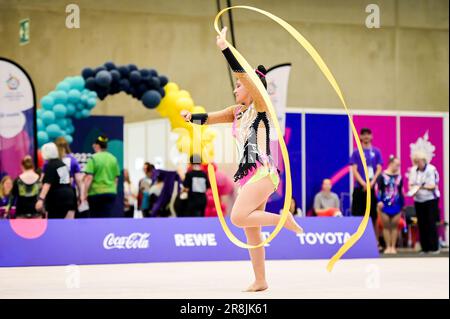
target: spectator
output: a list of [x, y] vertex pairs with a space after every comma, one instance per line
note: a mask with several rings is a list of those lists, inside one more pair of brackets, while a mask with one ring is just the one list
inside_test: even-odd
[[389, 163], [388, 167], [378, 178], [377, 183], [379, 196], [378, 211], [379, 209], [383, 228], [383, 237], [386, 245], [385, 254], [396, 254], [396, 243], [398, 235], [398, 229], [401, 213], [404, 204], [403, 187], [403, 181], [400, 172], [400, 162], [398, 158], [392, 155], [389, 157]]
[[142, 211], [144, 217], [150, 217], [149, 212], [150, 214], [149, 201], [149, 190], [153, 183], [153, 175], [155, 168], [153, 164], [146, 162], [143, 167], [144, 176], [139, 182], [138, 205], [138, 209]]
[[7, 216], [11, 207], [15, 205], [15, 214], [14, 218], [42, 218], [43, 214], [35, 209], [35, 207], [41, 188], [40, 176], [34, 171], [34, 166], [33, 159], [28, 155], [23, 158], [21, 165], [23, 173], [15, 179], [9, 199], [9, 203], [6, 212]]
[[84, 195], [82, 199], [83, 203], [87, 198], [89, 209], [90, 217], [96, 218], [105, 217], [113, 217], [113, 212], [117, 194], [118, 177], [120, 176], [120, 171], [117, 159], [112, 154], [107, 151], [108, 138], [102, 134], [94, 141], [93, 148], [95, 153], [87, 162], [85, 170], [86, 176], [85, 175]]
[[413, 156], [413, 160], [418, 164], [410, 170], [409, 179], [409, 195], [414, 197], [414, 204], [418, 221], [421, 248], [423, 253], [430, 253], [437, 254], [440, 252], [439, 247], [439, 241], [436, 223], [439, 221], [438, 208], [438, 202], [440, 195], [438, 187], [439, 176], [437, 170], [432, 164], [428, 163], [427, 157], [425, 153], [418, 151]]
[[[161, 193], [164, 186], [164, 179], [162, 175], [158, 175], [155, 182], [150, 188], [148, 192], [149, 200], [149, 217], [154, 204], [157, 200]], [[159, 216], [159, 213], [157, 211], [156, 216], [160, 217]]]
[[9, 201], [9, 197], [11, 193], [13, 186], [13, 181], [11, 177], [7, 175], [1, 179], [0, 184], [0, 206], [7, 206]]
[[136, 198], [137, 198], [135, 189], [130, 180], [129, 173], [130, 172], [126, 169], [123, 170], [124, 181], [123, 185], [124, 189], [124, 216], [129, 218], [133, 218], [134, 216], [135, 202]]
[[364, 171], [361, 158], [357, 149], [353, 153], [350, 160], [350, 164], [352, 167], [352, 172], [356, 180], [354, 187], [352, 198], [352, 216], [363, 216], [366, 208], [366, 202], [367, 190], [371, 191], [371, 198], [370, 215], [374, 228], [376, 227], [377, 213], [377, 206], [374, 187], [378, 177], [381, 174], [383, 162], [380, 150], [372, 145], [372, 131], [368, 128], [362, 128], [360, 132], [360, 139], [363, 149], [364, 155], [366, 160], [369, 178], [369, 184], [366, 184]]
[[188, 212], [188, 216], [200, 217], [204, 217], [204, 213], [207, 203], [206, 191], [210, 186], [207, 174], [201, 170], [201, 160], [200, 156], [196, 155], [192, 155], [190, 158], [190, 162], [192, 167], [192, 170], [186, 173], [185, 178], [183, 182], [184, 190], [188, 195], [188, 203], [187, 208]]
[[45, 210], [47, 211], [49, 219], [56, 218], [74, 218], [76, 206], [76, 196], [70, 182], [70, 175], [69, 170], [65, 163], [60, 159], [57, 146], [53, 143], [43, 144], [42, 151], [43, 158], [48, 161], [43, 173], [44, 174], [42, 182], [43, 184], [41, 191], [35, 206], [36, 211], [42, 212], [45, 204]]
[[11, 177], [7, 175], [6, 175], [1, 178], [0, 185], [0, 218], [2, 218], [7, 215], [6, 214], [6, 209], [8, 205], [9, 201], [9, 199], [13, 186], [13, 181]]
[[340, 209], [340, 203], [338, 195], [335, 193], [331, 192], [332, 184], [330, 179], [324, 179], [322, 183], [322, 188], [320, 192], [315, 195], [314, 202], [314, 211], [317, 216], [324, 216], [333, 217], [342, 216]]
[[[291, 201], [289, 210], [294, 216], [303, 217], [303, 215], [302, 211], [297, 205], [297, 203], [294, 197], [291, 197]], [[280, 209], [280, 214], [282, 213], [283, 209]]]

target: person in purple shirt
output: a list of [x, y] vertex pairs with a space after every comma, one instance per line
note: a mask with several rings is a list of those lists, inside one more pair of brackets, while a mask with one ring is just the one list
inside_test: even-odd
[[380, 150], [372, 145], [372, 131], [368, 128], [362, 128], [360, 131], [360, 139], [366, 160], [370, 183], [366, 183], [364, 171], [361, 158], [357, 149], [351, 154], [350, 163], [355, 181], [352, 199], [352, 216], [363, 216], [366, 208], [366, 202], [367, 190], [370, 190], [371, 194], [371, 200], [370, 215], [374, 227], [376, 226], [377, 214], [377, 201], [375, 191], [375, 186], [378, 176], [381, 175], [383, 162]]

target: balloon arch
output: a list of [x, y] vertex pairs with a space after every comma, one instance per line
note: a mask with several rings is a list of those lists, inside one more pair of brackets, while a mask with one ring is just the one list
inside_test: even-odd
[[[181, 110], [187, 110], [194, 114], [206, 112], [203, 106], [196, 106], [188, 91], [180, 89], [176, 83], [169, 81], [168, 77], [159, 74], [155, 69], [147, 68], [140, 69], [134, 64], [117, 66], [112, 62], [107, 62], [101, 66], [94, 68], [84, 68], [79, 76], [67, 77], [56, 85], [55, 89], [41, 98], [40, 103], [41, 108], [37, 110], [37, 139], [39, 147], [62, 136], [70, 143], [72, 143], [75, 129], [71, 120], [88, 118], [93, 108], [97, 105], [98, 99], [103, 100], [108, 96], [123, 92], [142, 102], [143, 106], [149, 109], [155, 109], [161, 116], [169, 120], [171, 127], [171, 131], [179, 135], [176, 144], [178, 151], [189, 156], [195, 153], [201, 153], [204, 171], [207, 171], [206, 164], [214, 160], [214, 147], [213, 142], [217, 133], [206, 125], [195, 125], [185, 122], [180, 115]], [[219, 192], [223, 194], [230, 193], [230, 182], [223, 176], [224, 182], [218, 180]], [[208, 193], [208, 204], [206, 214], [212, 214], [211, 210], [215, 210], [212, 195]], [[194, 132], [198, 143], [194, 143]], [[200, 144], [197, 139], [201, 139]]]

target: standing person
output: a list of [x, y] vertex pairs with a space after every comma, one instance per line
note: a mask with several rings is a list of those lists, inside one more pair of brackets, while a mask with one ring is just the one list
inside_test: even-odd
[[139, 181], [138, 206], [138, 210], [142, 211], [143, 217], [150, 217], [149, 196], [149, 191], [153, 183], [153, 176], [155, 169], [154, 165], [148, 162], [143, 165], [144, 177]]
[[[237, 105], [231, 106], [221, 111], [211, 113], [193, 114], [185, 110], [180, 113], [186, 121], [191, 121], [202, 124], [233, 123], [233, 131], [241, 157], [238, 169], [234, 177], [234, 181], [240, 184], [239, 192], [231, 212], [231, 220], [233, 224], [244, 229], [249, 244], [256, 245], [262, 242], [261, 233], [261, 226], [272, 226], [277, 224], [282, 216], [278, 214], [270, 213], [265, 211], [265, 207], [270, 195], [277, 190], [280, 181], [278, 171], [270, 154], [269, 140], [270, 128], [267, 105], [257, 89], [251, 81], [248, 75], [232, 54], [225, 41], [226, 31], [226, 26], [217, 37], [217, 44], [227, 60], [237, 79], [234, 93]], [[249, 250], [255, 276], [255, 281], [245, 290], [253, 292], [266, 290], [268, 286], [265, 275], [265, 247], [259, 247]], [[296, 222], [290, 212], [284, 226], [296, 233], [302, 233], [302, 229]], [[267, 72], [263, 65], [259, 65], [255, 72], [263, 84], [267, 88], [265, 76]]]
[[322, 183], [322, 188], [320, 192], [315, 195], [314, 202], [314, 211], [317, 216], [324, 216], [333, 217], [342, 216], [340, 209], [340, 202], [339, 198], [337, 194], [331, 191], [332, 187], [331, 179], [324, 179]]
[[400, 162], [398, 158], [392, 155], [389, 157], [389, 164], [386, 170], [384, 170], [377, 180], [378, 192], [378, 197], [379, 201], [378, 206], [383, 226], [383, 235], [386, 245], [385, 254], [397, 254], [396, 245], [398, 234], [398, 228], [402, 209], [404, 204], [403, 187], [403, 180], [400, 173]]
[[[77, 204], [80, 202], [81, 194], [83, 194], [83, 186], [84, 188], [83, 179], [83, 174], [81, 171], [80, 166], [77, 160], [73, 155], [68, 143], [64, 137], [58, 137], [55, 141], [55, 143], [58, 148], [59, 155], [61, 159], [66, 165], [68, 167], [71, 181], [71, 185], [73, 188], [78, 199]], [[77, 211], [76, 216], [77, 218], [85, 216]]]
[[135, 189], [130, 180], [129, 173], [128, 169], [124, 169], [123, 171], [124, 183], [123, 181], [124, 193], [124, 216], [129, 218], [133, 218], [134, 217], [135, 201], [137, 197], [136, 194]]
[[186, 173], [185, 178], [183, 182], [184, 189], [188, 194], [187, 209], [188, 213], [187, 216], [200, 217], [204, 217], [204, 214], [207, 203], [207, 199], [206, 192], [210, 186], [207, 174], [201, 170], [201, 161], [200, 156], [196, 155], [191, 155], [190, 160], [192, 170]]
[[42, 154], [44, 159], [48, 161], [43, 173], [44, 175], [42, 180], [43, 186], [35, 206], [37, 211], [42, 212], [45, 204], [45, 210], [47, 211], [49, 219], [58, 218], [74, 218], [76, 206], [76, 196], [70, 182], [70, 174], [67, 165], [60, 159], [57, 146], [53, 143], [47, 143], [42, 146]]
[[100, 135], [95, 141], [92, 146], [95, 153], [88, 161], [85, 168], [84, 191], [83, 202], [87, 199], [89, 206], [90, 217], [94, 218], [109, 217], [113, 217], [113, 212], [117, 194], [118, 178], [120, 175], [120, 168], [117, 160], [112, 154], [107, 151], [108, 138], [104, 135]]
[[13, 187], [9, 198], [9, 202], [6, 211], [7, 215], [12, 206], [16, 206], [15, 213], [15, 218], [42, 218], [43, 214], [37, 211], [35, 207], [41, 188], [40, 176], [34, 171], [34, 165], [32, 157], [28, 155], [23, 158], [21, 164], [22, 172], [14, 181]]
[[[1, 178], [0, 183], [0, 218], [6, 217], [6, 210], [8, 206], [9, 202], [9, 198], [13, 187], [13, 181], [11, 177], [7, 175], [6, 175]], [[8, 211], [11, 213], [11, 210]]]
[[371, 198], [370, 215], [374, 227], [376, 230], [377, 210], [377, 206], [374, 187], [378, 177], [381, 174], [383, 162], [381, 152], [380, 150], [372, 145], [372, 141], [373, 137], [370, 128], [362, 128], [360, 131], [360, 139], [367, 165], [369, 177], [369, 182], [366, 184], [364, 171], [361, 158], [359, 154], [358, 150], [354, 150], [350, 160], [351, 169], [356, 181], [353, 192], [352, 199], [352, 216], [365, 216], [367, 190], [371, 192]]
[[439, 176], [437, 170], [432, 164], [428, 163], [427, 157], [424, 152], [419, 151], [412, 155], [418, 166], [411, 168], [409, 176], [409, 195], [414, 197], [414, 204], [418, 221], [419, 234], [422, 251], [424, 253], [430, 253], [437, 254], [440, 252], [439, 247], [439, 238], [436, 224], [439, 220], [438, 215], [438, 204], [440, 193], [438, 188]]

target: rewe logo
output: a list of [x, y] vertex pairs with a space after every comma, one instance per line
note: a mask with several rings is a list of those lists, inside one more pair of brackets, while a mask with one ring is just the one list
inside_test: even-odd
[[214, 233], [200, 233], [196, 234], [190, 233], [187, 233], [183, 234], [175, 234], [174, 237], [176, 246], [217, 246], [217, 244]]
[[117, 236], [113, 233], [108, 234], [104, 239], [103, 244], [104, 249], [145, 249], [149, 247], [149, 239], [150, 233], [140, 233], [136, 232], [126, 236]]

